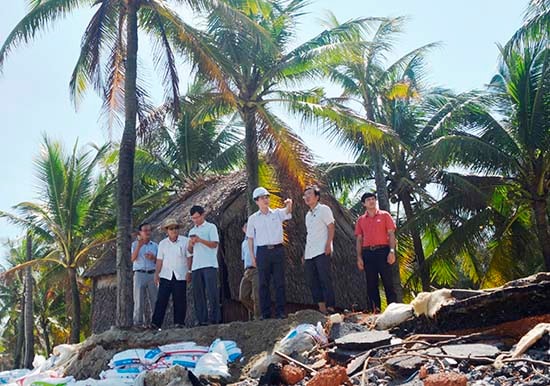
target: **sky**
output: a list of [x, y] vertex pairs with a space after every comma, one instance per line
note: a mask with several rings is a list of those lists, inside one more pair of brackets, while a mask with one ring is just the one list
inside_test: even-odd
[[[116, 140], [120, 137], [120, 130], [108, 131], [100, 118], [101, 100], [91, 91], [76, 109], [69, 96], [69, 81], [79, 50], [81, 36], [92, 14], [91, 10], [81, 10], [64, 20], [60, 20], [29, 43], [22, 45], [10, 53], [0, 75], [0, 167], [3, 182], [0, 191], [0, 210], [6, 211], [19, 202], [37, 200], [37, 190], [33, 162], [39, 151], [43, 135], [60, 140], [70, 149], [78, 138], [80, 145], [91, 143], [101, 144], [112, 138]], [[449, 88], [458, 92], [481, 88], [488, 82], [496, 71], [498, 60], [497, 43], [504, 43], [520, 25], [528, 0], [335, 0], [312, 0], [297, 34], [297, 41], [305, 41], [321, 32], [321, 20], [329, 9], [341, 22], [354, 18], [368, 16], [407, 16], [407, 22], [403, 32], [395, 46], [396, 56], [431, 42], [441, 42], [441, 46], [428, 55], [429, 77], [431, 84]], [[350, 161], [347, 154], [296, 121], [292, 121], [295, 128], [320, 161]], [[0, 15], [0, 45], [4, 42], [9, 33], [25, 14], [27, 1], [11, 0]], [[0, 219], [0, 242], [20, 235], [22, 230]], [[147, 66], [147, 78], [155, 101], [160, 103], [162, 95], [153, 69]], [[151, 52], [147, 41], [142, 40], [139, 53], [144, 58]], [[185, 89], [187, 70], [180, 71], [181, 89]]]

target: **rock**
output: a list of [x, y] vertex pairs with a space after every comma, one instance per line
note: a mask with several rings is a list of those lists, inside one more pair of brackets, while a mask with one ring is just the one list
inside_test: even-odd
[[347, 373], [349, 376], [353, 375], [356, 371], [361, 370], [363, 366], [365, 361], [370, 354], [370, 351], [369, 351], [351, 360], [347, 366]]
[[339, 386], [345, 384], [349, 384], [350, 381], [345, 368], [338, 366], [333, 367], [325, 369], [317, 373], [310, 381], [306, 383], [306, 386]]
[[450, 367], [453, 367], [458, 365], [458, 362], [455, 360], [451, 358], [444, 358], [443, 361], [443, 363]]
[[385, 331], [368, 330], [370, 331], [359, 332], [350, 334], [336, 340], [335, 342], [339, 349], [365, 351], [370, 349], [389, 344], [393, 335]]
[[327, 362], [326, 359], [320, 359], [318, 360], [309, 366], [313, 369], [316, 370], [320, 369], [325, 366]]
[[292, 365], [286, 365], [282, 367], [281, 376], [284, 383], [288, 385], [292, 385], [296, 384], [302, 380], [303, 380], [306, 374], [305, 370], [296, 366]]
[[401, 378], [407, 378], [419, 369], [427, 360], [421, 357], [410, 355], [412, 356], [407, 356], [392, 358], [386, 361], [384, 365], [388, 372], [395, 376]]
[[476, 357], [486, 357], [493, 358], [497, 356], [501, 351], [495, 346], [487, 344], [457, 344], [455, 345], [445, 345], [441, 347], [444, 353], [450, 356], [469, 357], [475, 358]]
[[360, 324], [354, 323], [344, 322], [342, 323], [332, 324], [330, 332], [329, 339], [333, 341], [343, 337], [350, 334], [360, 332], [366, 331], [369, 329], [365, 326]]
[[98, 378], [101, 371], [107, 368], [107, 365], [109, 361], [116, 352], [115, 350], [105, 350], [103, 346], [98, 345], [85, 352], [86, 360], [86, 366], [81, 366], [81, 361], [77, 360], [72, 361], [65, 370], [65, 374], [74, 376], [77, 379]]
[[467, 386], [468, 380], [466, 376], [462, 374], [460, 374], [453, 372], [443, 373], [432, 374], [428, 376], [424, 379], [424, 386]]
[[158, 371], [151, 371], [146, 374], [144, 378], [144, 385], [151, 386], [164, 386], [168, 385], [173, 386], [192, 386], [192, 383], [189, 381], [188, 370], [183, 367], [176, 365], [166, 370]]

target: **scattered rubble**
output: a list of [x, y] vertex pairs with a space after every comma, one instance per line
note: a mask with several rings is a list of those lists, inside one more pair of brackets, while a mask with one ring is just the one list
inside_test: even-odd
[[[414, 306], [397, 304], [390, 307], [381, 316], [358, 313], [336, 314], [327, 317], [315, 311], [301, 311], [284, 320], [271, 320], [194, 328], [153, 331], [112, 330], [91, 338], [79, 345], [58, 347], [55, 356], [36, 365], [49, 370], [43, 374], [53, 382], [67, 378], [67, 385], [84, 386], [117, 385], [94, 380], [72, 381], [89, 377], [98, 378], [100, 373], [117, 367], [125, 369], [125, 360], [135, 361], [130, 366], [145, 366], [146, 370], [123, 384], [141, 386], [231, 384], [237, 386], [278, 385], [321, 386], [353, 385], [358, 386], [464, 386], [537, 386], [550, 385], [550, 307], [538, 304], [524, 313], [516, 309], [513, 314], [490, 319], [496, 307], [492, 304], [485, 313], [483, 306], [492, 301], [503, 304], [507, 295], [515, 299], [524, 299], [527, 291], [536, 287], [536, 298], [540, 300], [545, 293], [550, 299], [550, 275], [545, 274], [517, 281], [517, 286], [508, 285], [499, 289], [479, 291], [447, 290], [420, 296]], [[481, 319], [463, 325], [464, 329], [458, 329], [456, 322], [449, 323], [449, 315], [467, 311], [470, 306], [474, 311], [459, 318]], [[197, 343], [194, 347], [174, 342], [193, 341]], [[2, 373], [0, 378], [9, 381], [11, 375]]]

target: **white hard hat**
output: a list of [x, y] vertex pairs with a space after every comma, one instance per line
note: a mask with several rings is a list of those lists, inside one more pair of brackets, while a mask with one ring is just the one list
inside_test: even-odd
[[253, 198], [254, 200], [262, 196], [269, 195], [269, 192], [263, 187], [257, 187], [253, 192]]

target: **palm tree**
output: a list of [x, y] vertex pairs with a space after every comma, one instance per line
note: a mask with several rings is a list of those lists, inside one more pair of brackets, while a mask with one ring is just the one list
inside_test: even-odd
[[303, 0], [283, 0], [250, 2], [237, 0], [230, 0], [229, 4], [258, 28], [259, 33], [248, 32], [242, 19], [235, 19], [214, 9], [208, 16], [209, 51], [216, 62], [218, 70], [228, 81], [218, 83], [219, 95], [212, 97], [211, 109], [228, 105], [238, 112], [244, 125], [245, 139], [246, 168], [248, 175], [247, 187], [250, 194], [259, 182], [259, 152], [264, 152], [266, 161], [276, 168], [279, 177], [283, 177], [298, 186], [304, 186], [312, 177], [312, 155], [290, 126], [274, 113], [273, 106], [282, 106], [296, 112], [298, 104], [318, 103], [321, 98], [320, 89], [292, 91], [288, 87], [321, 75], [320, 63], [343, 49], [341, 41], [344, 36], [364, 26], [365, 19], [351, 21], [336, 29], [324, 31], [314, 38], [292, 49], [291, 44], [297, 24], [308, 2]]
[[[8, 280], [5, 276], [0, 283], [0, 318], [5, 324], [2, 329], [2, 339], [5, 345], [13, 348], [14, 368], [21, 368], [23, 364], [25, 325], [24, 313], [25, 299], [25, 289], [23, 272], [19, 271]], [[9, 251], [8, 255], [5, 258], [6, 264], [2, 269], [3, 272], [18, 264], [25, 262], [26, 247], [23, 242], [17, 244], [12, 240], [8, 240], [5, 245]]]
[[159, 184], [153, 188], [157, 191], [167, 190], [173, 192], [180, 191], [196, 178], [202, 179], [208, 174], [221, 174], [238, 169], [244, 162], [244, 142], [242, 134], [242, 123], [239, 117], [229, 105], [213, 109], [211, 105], [211, 95], [217, 95], [216, 91], [210, 83], [198, 78], [190, 86], [186, 94], [179, 99], [180, 108], [178, 116], [172, 116], [172, 123], [166, 122], [169, 115], [173, 115], [168, 105], [164, 105], [153, 111], [145, 126], [139, 128], [145, 131], [144, 138], [136, 156], [136, 166], [137, 174], [157, 182]]
[[[136, 143], [136, 120], [138, 115], [142, 116], [147, 105], [145, 101], [146, 91], [138, 85], [137, 53], [138, 49], [138, 27], [158, 41], [155, 64], [162, 74], [167, 96], [174, 101], [173, 109], [178, 110], [178, 77], [174, 52], [174, 48], [182, 52], [195, 63], [198, 69], [212, 78], [221, 81], [220, 75], [214, 71], [209, 55], [201, 46], [201, 33], [188, 25], [162, 0], [32, 0], [30, 4], [30, 10], [14, 28], [0, 49], [0, 70], [9, 53], [16, 47], [33, 39], [40, 31], [79, 8], [93, 8], [95, 12], [82, 37], [81, 51], [70, 81], [71, 95], [76, 105], [91, 84], [103, 97], [105, 113], [109, 116], [109, 125], [117, 120], [118, 113], [124, 112], [124, 128], [120, 144], [120, 152], [117, 176], [117, 274], [118, 278], [117, 297], [117, 325], [127, 325], [131, 323], [132, 303], [126, 300], [131, 297], [130, 248], [132, 227], [133, 179], [134, 159]], [[247, 20], [234, 12], [223, 1], [211, 0], [173, 0], [177, 4], [186, 4], [195, 9], [215, 8], [222, 14], [230, 14], [234, 20]]]
[[[386, 84], [380, 87], [379, 104], [379, 119], [391, 128], [396, 141], [383, 147], [380, 153], [388, 169], [386, 177], [389, 195], [398, 208], [404, 207], [406, 221], [413, 220], [418, 212], [435, 201], [428, 189], [429, 184], [438, 184], [439, 168], [429, 163], [423, 156], [424, 147], [442, 133], [443, 121], [451, 103], [457, 103], [454, 97], [445, 90], [424, 90], [418, 85], [422, 79], [423, 53], [402, 61], [402, 67], [398, 66], [392, 68], [393, 74], [388, 75]], [[348, 145], [353, 147], [357, 155], [356, 163], [346, 164], [331, 164], [324, 168], [324, 178], [334, 191], [340, 191], [345, 188], [354, 190], [375, 179], [372, 167], [371, 148], [363, 145], [360, 138], [345, 138]], [[400, 257], [404, 259], [401, 265], [401, 270], [406, 284], [416, 291], [419, 287], [413, 284], [418, 277], [424, 291], [430, 291], [431, 279], [430, 270], [426, 262], [422, 232], [430, 229], [408, 226], [403, 226], [399, 232]], [[411, 254], [406, 249], [409, 244], [411, 248]], [[410, 79], [410, 74], [415, 74], [414, 78]]]
[[[28, 261], [30, 255], [34, 259], [40, 259], [49, 253], [48, 247], [35, 236], [29, 235], [19, 240], [8, 240], [5, 245], [7, 247], [8, 253], [5, 259], [6, 266], [2, 268], [2, 280], [0, 286], [0, 317], [5, 324], [2, 328], [2, 338], [6, 345], [14, 350], [14, 364], [15, 368], [25, 367], [32, 368], [32, 361], [34, 357], [34, 339], [28, 340], [28, 336], [34, 336], [33, 332], [36, 319], [46, 316], [37, 305], [42, 292], [36, 286], [43, 279], [40, 271], [32, 272], [32, 278], [28, 278], [28, 270], [32, 269], [29, 265], [23, 270], [15, 270], [11, 269]], [[28, 309], [28, 300], [33, 300], [32, 310]], [[27, 358], [23, 360], [22, 356], [23, 352]], [[9, 270], [12, 273], [4, 273]], [[45, 350], [46, 354], [51, 350]]]
[[[34, 323], [33, 298], [33, 288], [34, 286], [31, 267], [25, 267], [25, 291], [24, 310], [25, 330], [24, 367], [30, 369], [34, 368], [32, 363], [35, 355], [34, 348], [34, 335], [33, 331]], [[32, 245], [32, 237], [29, 231], [26, 238], [26, 261], [29, 262], [33, 260]]]
[[[372, 173], [360, 175], [360, 179], [374, 177], [380, 209], [390, 211], [388, 180], [398, 172], [403, 172], [400, 177], [409, 178], [403, 167], [407, 167], [406, 149], [415, 143], [409, 138], [419, 127], [412, 112], [411, 103], [422, 91], [423, 63], [424, 55], [437, 44], [429, 44], [413, 50], [390, 64], [386, 64], [386, 55], [391, 51], [396, 34], [402, 32], [403, 18], [385, 18], [377, 20], [373, 26], [375, 32], [365, 31], [360, 34], [350, 35], [353, 42], [370, 41], [365, 50], [352, 50], [337, 64], [326, 67], [330, 79], [342, 88], [343, 94], [336, 100], [340, 104], [344, 103], [351, 112], [361, 120], [386, 128], [386, 135], [379, 140], [366, 143], [364, 136], [351, 133], [345, 122], [336, 125], [333, 129], [333, 136], [353, 150], [357, 156], [357, 163], [366, 164], [372, 169]], [[429, 290], [429, 276], [424, 263], [424, 255], [419, 232], [413, 231], [411, 235], [414, 243], [416, 257], [421, 274], [424, 289]], [[407, 213], [410, 217], [413, 211], [411, 191], [401, 189], [397, 198], [405, 200]], [[333, 15], [327, 22], [335, 29], [340, 25]], [[397, 263], [394, 269], [394, 282], [401, 282]], [[357, 171], [363, 169], [356, 166], [351, 173], [357, 175]], [[342, 176], [342, 164], [339, 168]], [[418, 187], [424, 187], [423, 181]]]
[[507, 44], [507, 48], [508, 48], [514, 45], [521, 45], [521, 43], [526, 37], [535, 39], [548, 38], [550, 29], [550, 0], [530, 0], [525, 13], [524, 22], [523, 26], [519, 29], [516, 32]]
[[531, 209], [539, 245], [547, 270], [550, 269], [550, 233], [548, 215], [548, 202], [550, 195], [550, 106], [548, 100], [550, 93], [550, 47], [548, 39], [533, 39], [528, 36], [521, 41], [501, 49], [501, 61], [499, 70], [490, 83], [487, 96], [479, 96], [457, 107], [455, 114], [464, 116], [468, 124], [437, 140], [426, 149], [432, 160], [444, 166], [449, 165], [462, 166], [482, 176], [490, 177], [499, 176], [505, 180], [517, 206], [521, 208], [526, 205]]
[[0, 212], [0, 216], [31, 231], [46, 242], [52, 245], [52, 250], [43, 258], [20, 264], [10, 270], [6, 274], [32, 265], [55, 264], [62, 267], [70, 285], [71, 343], [77, 343], [80, 339], [81, 317], [80, 312], [81, 304], [78, 279], [79, 269], [93, 249], [104, 244], [112, 235], [114, 225], [111, 219], [111, 202], [112, 184], [101, 178], [94, 179], [95, 166], [108, 150], [107, 146], [97, 149], [94, 155], [91, 151], [85, 152], [78, 152], [76, 145], [71, 153], [67, 154], [59, 143], [52, 142], [45, 136], [42, 151], [36, 162], [41, 196], [38, 203], [22, 202], [14, 207], [17, 214]]

